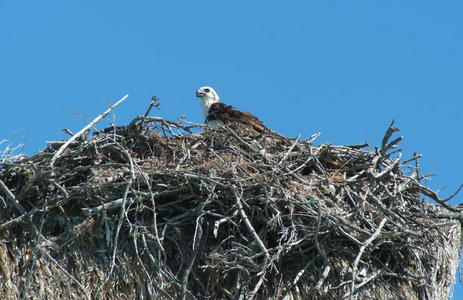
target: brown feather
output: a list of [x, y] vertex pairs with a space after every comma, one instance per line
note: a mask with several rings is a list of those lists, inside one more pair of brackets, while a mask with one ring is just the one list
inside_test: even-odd
[[211, 105], [209, 109], [208, 114], [205, 121], [206, 123], [210, 121], [217, 120], [227, 123], [233, 122], [240, 123], [244, 124], [252, 128], [258, 132], [263, 132], [266, 128], [263, 122], [253, 115], [251, 113], [237, 110], [233, 107], [220, 102], [216, 102]]

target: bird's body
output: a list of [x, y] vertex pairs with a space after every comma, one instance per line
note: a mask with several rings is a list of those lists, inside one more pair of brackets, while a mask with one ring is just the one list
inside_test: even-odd
[[215, 90], [210, 87], [202, 87], [196, 91], [196, 96], [201, 99], [201, 107], [205, 118], [205, 122], [209, 127], [214, 128], [223, 124], [231, 123], [231, 122], [244, 124], [258, 132], [263, 132], [266, 128], [263, 122], [249, 112], [240, 111], [229, 105], [219, 102], [219, 97]]

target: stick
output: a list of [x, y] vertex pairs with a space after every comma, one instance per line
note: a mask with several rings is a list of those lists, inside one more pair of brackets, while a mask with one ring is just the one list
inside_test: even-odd
[[0, 181], [0, 187], [6, 195], [7, 197], [13, 205], [20, 213], [24, 215], [26, 212], [26, 211], [16, 198], [15, 196], [8, 188], [1, 179]]
[[287, 158], [290, 153], [294, 148], [298, 142], [300, 138], [300, 134], [298, 134], [297, 138], [295, 140], [283, 157], [278, 164], [278, 166], [282, 164]]
[[355, 281], [358, 265], [362, 255], [367, 247], [376, 239], [381, 232], [381, 231], [383, 227], [386, 223], [387, 222], [387, 218], [383, 218], [380, 223], [378, 227], [372, 235], [365, 242], [360, 249], [358, 254], [354, 262], [352, 274], [351, 289], [350, 299], [353, 299], [354, 294], [355, 282]]
[[108, 108], [105, 112], [97, 117], [91, 122], [77, 133], [70, 138], [67, 142], [62, 145], [54, 155], [51, 160], [50, 163], [50, 167], [54, 167], [53, 166], [56, 160], [68, 146], [71, 143], [84, 133], [87, 130], [93, 126], [98, 122], [105, 117], [117, 106], [121, 103], [126, 100], [129, 95], [127, 94], [121, 99], [113, 105]]
[[[144, 117], [145, 118], [147, 117], [153, 107], [154, 106], [155, 106], [156, 102], [158, 99], [156, 95], [153, 95], [152, 98], [150, 105], [145, 114]], [[158, 109], [158, 105], [156, 105], [156, 106]]]
[[[121, 198], [110, 202], [104, 203], [101, 205], [91, 208], [81, 208], [82, 212], [87, 216], [92, 216], [101, 212], [119, 207], [123, 204], [124, 200], [125, 199]], [[133, 202], [133, 198], [127, 198], [127, 203], [129, 204]]]
[[433, 191], [426, 187], [418, 183], [418, 187], [420, 188], [421, 193], [428, 197], [432, 199], [447, 209], [453, 212], [459, 212], [462, 210], [445, 203], [454, 197], [463, 187], [463, 184], [458, 188], [456, 192], [455, 192], [450, 196], [445, 199], [440, 199], [440, 198], [437, 193], [438, 192]]
[[383, 155], [394, 145], [402, 139], [404, 138], [402, 137], [400, 137], [395, 140], [388, 145], [388, 143], [387, 145], [389, 139], [394, 132], [400, 131], [400, 129], [394, 126], [394, 121], [396, 120], [393, 120], [387, 130], [382, 140], [382, 144], [380, 152], [382, 156]]
[[255, 153], [259, 153], [259, 150], [258, 150], [249, 144], [245, 141], [239, 136], [229, 127], [226, 125], [223, 126], [236, 137], [239, 141], [240, 142], [250, 150]]
[[239, 212], [248, 230], [254, 238], [257, 243], [259, 247], [265, 254], [266, 258], [270, 260], [270, 256], [268, 251], [267, 249], [258, 235], [253, 227], [244, 211], [240, 198], [235, 188], [233, 188], [233, 190], [238, 207]]
[[324, 248], [320, 243], [318, 238], [319, 236], [321, 224], [322, 214], [321, 207], [320, 203], [318, 203], [317, 212], [318, 216], [317, 217], [317, 221], [314, 238], [315, 246], [319, 255], [322, 256], [323, 262], [323, 271], [320, 275], [319, 279], [314, 288], [316, 290], [320, 290], [320, 289], [324, 282], [326, 278], [327, 278], [331, 268], [331, 264], [330, 261], [327, 256], [326, 252]]
[[85, 299], [90, 299], [89, 295], [88, 295], [86, 290], [83, 285], [62, 266], [46, 251], [43, 247], [39, 246], [39, 250], [49, 258], [52, 262], [56, 264], [58, 268], [68, 276], [71, 280], [77, 284], [77, 285], [81, 290], [84, 293]]
[[113, 148], [113, 150], [117, 151], [125, 156], [130, 166], [130, 176], [125, 187], [123, 195], [120, 213], [113, 242], [113, 249], [111, 261], [111, 266], [109, 271], [105, 279], [97, 289], [95, 293], [95, 299], [103, 287], [109, 280], [113, 272], [114, 268], [116, 264], [116, 257], [118, 245], [118, 240], [120, 231], [124, 217], [126, 214], [126, 210], [127, 196], [134, 180], [136, 179], [135, 173], [134, 164], [132, 159], [128, 151], [124, 149]]
[[32, 210], [15, 218], [8, 221], [0, 225], [0, 231], [5, 229], [14, 224], [23, 220], [24, 218], [34, 214], [37, 212], [40, 212], [41, 210], [34, 207]]

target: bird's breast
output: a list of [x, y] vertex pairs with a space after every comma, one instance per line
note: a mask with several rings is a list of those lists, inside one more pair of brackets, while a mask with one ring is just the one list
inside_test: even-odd
[[224, 124], [222, 121], [218, 120], [209, 120], [207, 123], [207, 124], [210, 128], [214, 128]]

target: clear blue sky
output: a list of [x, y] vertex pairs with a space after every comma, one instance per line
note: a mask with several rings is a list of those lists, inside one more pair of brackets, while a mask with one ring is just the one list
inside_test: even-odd
[[[254, 113], [272, 129], [289, 136], [295, 136], [300, 132], [303, 138], [320, 131], [322, 135], [318, 141], [336, 144], [355, 144], [367, 141], [377, 146], [390, 122], [394, 118], [405, 139], [401, 144], [406, 159], [415, 151], [424, 155], [420, 163], [425, 171], [438, 175], [428, 184], [435, 189], [447, 185], [440, 195], [447, 197], [462, 183], [463, 58], [463, 1], [453, 1], [256, 1], [0, 1], [0, 85], [1, 91], [0, 138], [25, 144], [24, 153], [31, 155], [44, 148], [46, 141], [68, 138], [60, 129], [68, 128], [75, 133], [107, 108], [108, 101], [113, 103], [128, 93], [130, 97], [115, 110], [115, 120], [118, 125], [126, 124], [136, 115], [144, 113], [154, 93], [161, 99], [160, 116], [174, 120], [185, 114], [190, 121], [202, 122], [203, 118], [194, 90], [203, 85], [211, 85], [217, 90], [224, 102]], [[463, 298], [463, 289], [459, 283], [455, 289], [455, 298]], [[452, 203], [463, 202], [460, 194]], [[100, 129], [107, 125], [110, 119], [99, 124]]]

